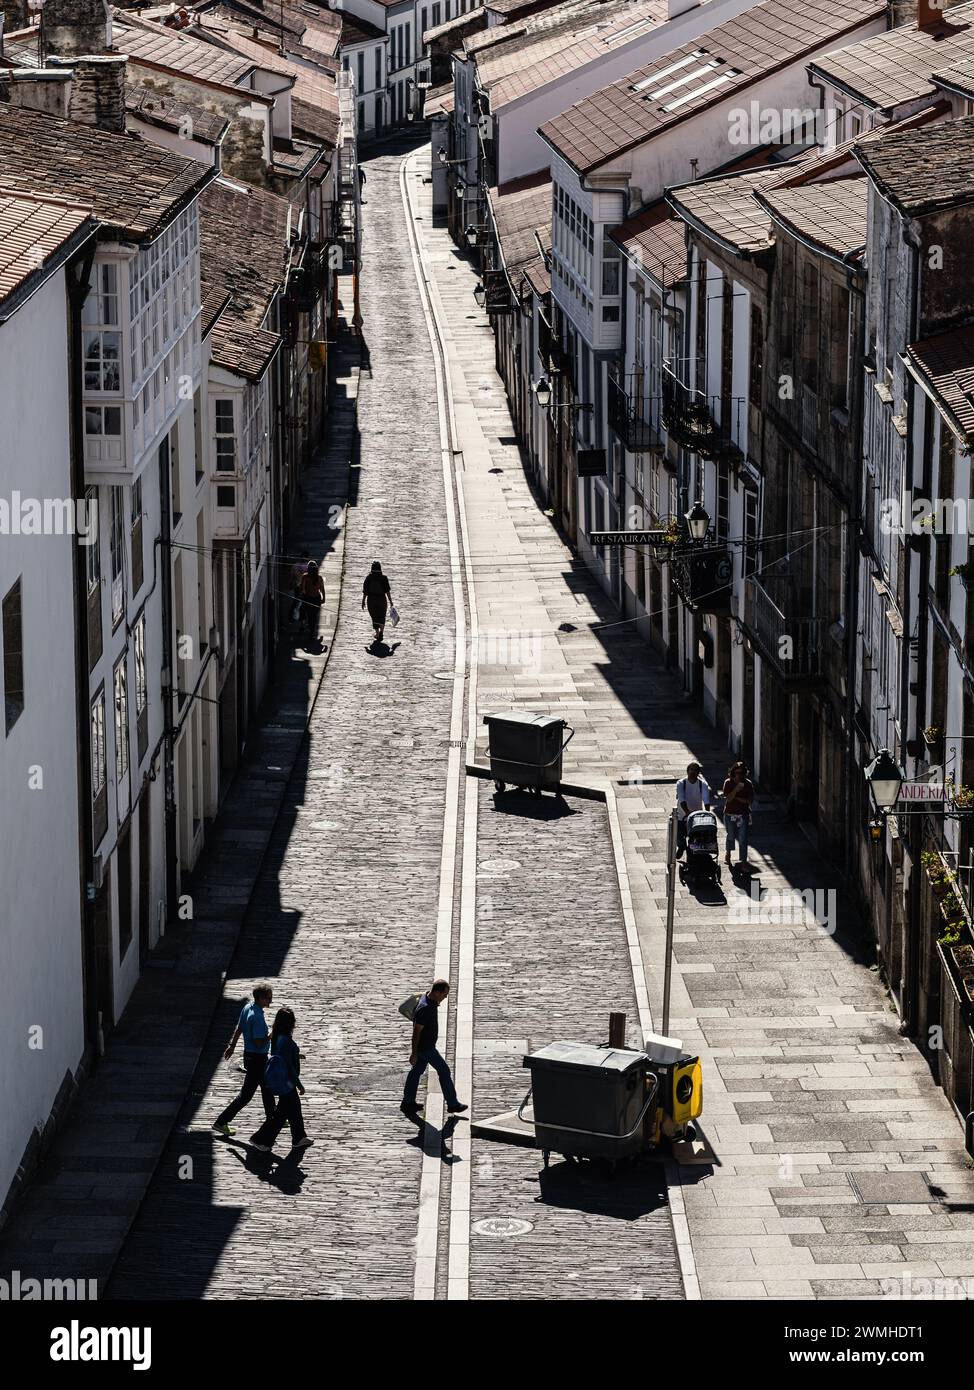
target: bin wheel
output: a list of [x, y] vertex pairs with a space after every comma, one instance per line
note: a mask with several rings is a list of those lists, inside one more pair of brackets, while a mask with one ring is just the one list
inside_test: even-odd
[[498, 793], [502, 793], [506, 790], [506, 785], [503, 781], [495, 780], [495, 788]]

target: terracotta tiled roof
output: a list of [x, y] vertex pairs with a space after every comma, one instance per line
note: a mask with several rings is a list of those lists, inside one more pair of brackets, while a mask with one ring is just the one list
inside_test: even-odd
[[701, 180], [667, 191], [667, 201], [674, 210], [692, 224], [696, 224], [738, 253], [749, 255], [765, 249], [772, 244], [771, 218], [755, 199], [755, 190], [780, 178], [781, 168], [766, 168], [727, 177]]
[[[581, 101], [541, 128], [541, 134], [574, 168], [584, 173], [647, 141], [691, 115], [746, 89], [764, 76], [791, 65], [885, 12], [885, 5], [876, 0], [809, 0], [797, 10], [792, 0], [767, 0]], [[695, 74], [690, 81], [682, 81], [683, 75]]]
[[202, 296], [201, 307], [201, 337], [206, 338], [212, 330], [223, 311], [228, 307], [232, 299], [232, 294], [218, 286], [213, 286]]
[[488, 199], [505, 267], [512, 285], [518, 290], [524, 275], [532, 264], [544, 265], [537, 234], [541, 233], [542, 245], [549, 244], [552, 213], [552, 184], [548, 170], [488, 190]]
[[424, 117], [428, 118], [435, 114], [452, 112], [455, 107], [455, 88], [453, 82], [427, 91], [424, 106]]
[[466, 30], [485, 30], [487, 21], [486, 7], [481, 7], [456, 15], [451, 19], [438, 25], [427, 28], [423, 33], [423, 43], [429, 44], [455, 33], [460, 33]]
[[947, 68], [939, 69], [932, 74], [932, 80], [935, 85], [962, 94], [970, 99], [974, 99], [974, 56]]
[[49, 195], [90, 207], [106, 230], [136, 241], [154, 236], [177, 215], [214, 176], [213, 167], [184, 158], [136, 136], [115, 133], [0, 102], [0, 186], [19, 193]]
[[187, 118], [192, 122], [193, 139], [206, 144], [217, 144], [231, 123], [228, 119], [205, 110], [202, 106], [186, 101], [179, 101], [158, 90], [126, 83], [126, 110], [132, 116], [142, 121], [177, 133], [182, 129]]
[[845, 178], [829, 179], [793, 187], [775, 188], [757, 193], [756, 198], [771, 214], [774, 219], [813, 243], [828, 254], [840, 258], [850, 256], [864, 247], [866, 239], [868, 203], [868, 180], [862, 175]]
[[211, 361], [231, 372], [253, 382], [261, 378], [281, 345], [280, 335], [266, 330], [249, 328], [234, 321], [227, 311], [219, 317], [214, 326], [211, 341]]
[[665, 22], [667, 17], [666, 0], [601, 0], [594, 4], [589, 0], [578, 3], [573, 1], [522, 21], [520, 34], [505, 40], [506, 25], [491, 30], [503, 37], [477, 57], [477, 79], [480, 86], [489, 91], [492, 111], [612, 52], [612, 41], [642, 19], [647, 21], [647, 29]]
[[292, 76], [293, 65], [287, 59], [250, 36], [241, 33], [230, 23], [203, 13], [200, 17], [200, 24], [192, 31], [203, 39], [216, 41], [248, 61], [249, 65], [286, 77]]
[[947, 207], [974, 201], [974, 117], [966, 117], [913, 130], [897, 131], [887, 134], [872, 132], [875, 137], [854, 144], [854, 153], [884, 196], [906, 215], [919, 216]]
[[966, 326], [927, 338], [908, 347], [907, 358], [949, 419], [955, 431], [969, 444], [974, 438], [974, 326]]
[[34, 274], [41, 270], [58, 249], [73, 238], [90, 221], [87, 210], [60, 202], [21, 197], [0, 191], [0, 303]]
[[660, 199], [635, 216], [616, 227], [611, 235], [630, 257], [640, 262], [652, 276], [664, 286], [671, 285], [686, 278], [687, 256], [684, 225], [667, 205], [665, 199]]
[[948, 9], [941, 23], [920, 29], [915, 23], [902, 26], [816, 59], [810, 65], [811, 75], [839, 86], [868, 106], [883, 111], [934, 92], [933, 72], [940, 72], [974, 55], [974, 3]]
[[338, 98], [335, 74], [330, 70], [314, 70], [286, 55], [271, 54], [263, 44], [238, 32], [221, 17], [213, 19], [203, 15], [202, 30], [216, 43], [224, 44], [260, 66], [293, 79], [292, 96], [292, 117], [298, 128], [335, 147], [338, 136]]
[[288, 201], [271, 193], [217, 179], [201, 197], [200, 251], [203, 301], [220, 294], [231, 298], [214, 325], [211, 342], [211, 362], [252, 380], [261, 376], [279, 343], [279, 336], [265, 327], [268, 309], [286, 277], [288, 212]]
[[112, 48], [115, 53], [127, 54], [135, 61], [177, 71], [195, 79], [231, 87], [238, 86], [253, 71], [254, 63], [190, 35], [151, 22], [139, 23], [126, 11], [123, 22], [117, 18], [112, 25]]

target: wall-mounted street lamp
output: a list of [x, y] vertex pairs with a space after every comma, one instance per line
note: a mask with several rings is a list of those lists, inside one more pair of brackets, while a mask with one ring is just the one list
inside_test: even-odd
[[535, 393], [539, 406], [543, 409], [550, 408], [556, 410], [566, 409], [584, 413], [594, 411], [594, 403], [588, 403], [568, 402], [551, 406], [552, 389], [550, 383], [546, 377], [541, 377], [532, 387]]
[[893, 811], [898, 801], [904, 777], [904, 773], [888, 749], [881, 749], [874, 760], [864, 769], [864, 776], [870, 788], [877, 810], [884, 815]]
[[690, 536], [693, 540], [702, 542], [706, 539], [710, 524], [710, 517], [700, 500], [697, 500], [686, 514], [685, 518]]
[[475, 300], [479, 307], [483, 308], [486, 301], [486, 289], [482, 283], [478, 282], [473, 291]]
[[476, 226], [472, 224], [465, 229], [465, 236], [468, 246], [474, 249], [478, 246], [480, 238], [480, 234], [488, 230], [487, 226]]

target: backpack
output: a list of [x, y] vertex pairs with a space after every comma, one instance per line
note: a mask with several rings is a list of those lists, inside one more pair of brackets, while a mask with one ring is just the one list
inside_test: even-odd
[[399, 1011], [407, 1020], [413, 1021], [420, 1000], [423, 996], [422, 992], [411, 995], [399, 1005]]
[[264, 1083], [273, 1094], [280, 1096], [288, 1093], [292, 1088], [286, 1064], [282, 1055], [274, 1054], [269, 1058], [264, 1075]]

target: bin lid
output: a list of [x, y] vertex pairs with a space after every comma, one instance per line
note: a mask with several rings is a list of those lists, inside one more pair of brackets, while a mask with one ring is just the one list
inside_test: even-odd
[[606, 1048], [568, 1041], [558, 1041], [523, 1057], [523, 1065], [532, 1069], [536, 1063], [541, 1067], [560, 1066], [585, 1071], [591, 1074], [614, 1075], [623, 1074], [636, 1067], [643, 1067], [648, 1059], [645, 1053], [626, 1049]]
[[512, 709], [511, 710], [483, 715], [483, 723], [489, 726], [493, 723], [532, 726], [539, 728], [547, 728], [554, 725], [563, 726], [565, 721], [559, 717], [535, 713], [526, 710]]

